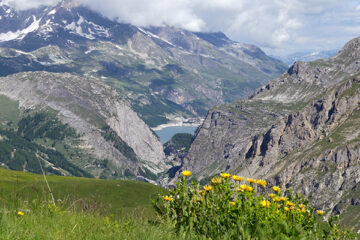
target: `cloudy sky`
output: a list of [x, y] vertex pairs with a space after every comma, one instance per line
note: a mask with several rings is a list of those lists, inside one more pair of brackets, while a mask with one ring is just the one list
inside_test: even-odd
[[[222, 31], [232, 39], [241, 42], [256, 44], [268, 53], [276, 55], [307, 50], [323, 50], [338, 49], [351, 39], [360, 35], [360, 0], [100, 0], [76, 0], [82, 3], [110, 18], [120, 21], [142, 26], [154, 25], [158, 26], [167, 25], [180, 27], [195, 31]], [[54, 4], [57, 0], [3, 0], [13, 4], [19, 8], [24, 9], [33, 7], [43, 4]]]

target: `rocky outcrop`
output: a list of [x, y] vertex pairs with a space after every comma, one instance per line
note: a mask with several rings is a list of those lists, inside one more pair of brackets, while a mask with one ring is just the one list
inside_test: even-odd
[[[115, 90], [95, 79], [89, 78], [87, 79], [66, 73], [58, 74], [43, 72], [26, 72], [0, 78], [0, 94], [5, 95], [17, 101], [22, 109], [39, 109], [48, 108], [56, 111], [59, 119], [73, 127], [88, 147], [91, 154], [95, 156], [99, 159], [109, 159], [117, 168], [130, 171], [134, 174], [141, 175], [138, 169], [145, 168], [154, 174], [164, 171], [168, 168], [164, 163], [164, 155], [162, 145], [155, 134], [148, 127], [126, 103], [118, 94]], [[133, 151], [136, 155], [137, 160], [130, 159], [126, 153], [114, 147], [113, 140], [105, 139], [104, 134], [114, 132], [118, 137], [130, 147], [128, 150]]]

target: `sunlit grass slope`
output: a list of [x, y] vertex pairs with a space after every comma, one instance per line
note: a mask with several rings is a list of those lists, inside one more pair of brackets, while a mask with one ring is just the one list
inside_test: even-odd
[[176, 235], [170, 225], [154, 224], [155, 215], [152, 205], [152, 199], [165, 190], [156, 186], [142, 182], [113, 180], [104, 180], [70, 177], [46, 176], [50, 188], [55, 201], [53, 201], [50, 192], [42, 175], [13, 171], [0, 168], [0, 239], [174, 239]]
[[[59, 199], [63, 200], [83, 202], [102, 205], [102, 209], [114, 213], [132, 211], [136, 209], [149, 215], [153, 214], [152, 201], [157, 195], [163, 191], [161, 188], [151, 184], [136, 181], [114, 180], [105, 180], [84, 178], [53, 176], [46, 176], [50, 188], [55, 200]], [[50, 192], [42, 175], [38, 175], [29, 173], [13, 171], [0, 168], [0, 203], [4, 205], [11, 204], [17, 201], [30, 201], [34, 199], [51, 200]]]

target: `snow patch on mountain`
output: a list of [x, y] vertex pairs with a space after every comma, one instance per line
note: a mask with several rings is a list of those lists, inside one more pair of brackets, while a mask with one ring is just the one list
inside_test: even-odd
[[47, 15], [54, 15], [56, 13], [56, 9], [54, 9], [50, 11]]
[[150, 37], [158, 39], [170, 45], [176, 47], [173, 44], [165, 39], [162, 38], [150, 32], [145, 30], [140, 27], [137, 27], [138, 29], [139, 30], [146, 35]]
[[64, 27], [66, 28], [64, 29], [70, 30], [71, 33], [77, 34], [81, 36], [92, 40], [96, 38], [93, 35], [84, 33], [81, 25], [84, 21], [83, 17], [81, 16], [80, 16], [78, 21], [77, 22], [73, 22]]
[[15, 40], [20, 40], [24, 38], [28, 33], [36, 31], [38, 29], [39, 29], [41, 18], [37, 20], [35, 16], [33, 16], [33, 23], [26, 28], [15, 32], [10, 31], [5, 33], [0, 33], [0, 42]]
[[106, 37], [110, 37], [109, 29], [107, 29], [90, 21], [85, 20], [83, 16], [79, 16], [79, 18], [76, 22], [72, 22], [72, 23], [65, 26], [65, 29], [70, 30], [72, 34], [73, 33], [84, 37], [92, 40], [96, 38], [95, 36]]

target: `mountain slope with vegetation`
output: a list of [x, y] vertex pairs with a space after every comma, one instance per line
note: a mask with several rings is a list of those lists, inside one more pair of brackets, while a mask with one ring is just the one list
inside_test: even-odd
[[164, 161], [163, 147], [157, 137], [149, 128], [112, 88], [96, 80], [90, 78], [86, 79], [74, 75], [43, 72], [28, 72], [8, 76], [0, 79], [1, 110], [0, 144], [2, 150], [0, 157], [2, 164], [10, 169], [40, 172], [39, 163], [51, 173], [63, 175], [88, 176], [107, 178], [133, 178], [138, 175], [156, 179], [157, 175], [167, 170], [167, 166]]
[[343, 49], [333, 58], [315, 61], [309, 63], [297, 62], [283, 75], [257, 90], [249, 99], [215, 107], [209, 113], [192, 144], [188, 153], [183, 162], [183, 169], [192, 170], [198, 179], [204, 179], [223, 171], [227, 171], [249, 177], [259, 177], [267, 179], [273, 184], [288, 188], [292, 187], [309, 196], [314, 204], [327, 210], [327, 216], [334, 214], [340, 214], [344, 224], [350, 225], [355, 229], [360, 229], [359, 220], [358, 187], [360, 182], [359, 131], [358, 111], [360, 91], [359, 85], [360, 79], [360, 38], [356, 38], [345, 45]]
[[73, 1], [61, 1], [56, 6], [39, 8], [26, 11], [17, 11], [3, 3], [0, 7], [0, 15], [0, 76], [27, 71], [67, 72], [78, 75], [95, 77], [116, 88], [148, 125], [152, 127], [165, 123], [176, 116], [189, 117], [204, 117], [211, 106], [248, 96], [253, 90], [285, 71], [285, 64], [268, 56], [255, 46], [232, 41], [222, 33], [200, 33], [172, 27], [155, 27], [143, 28], [110, 20]]

